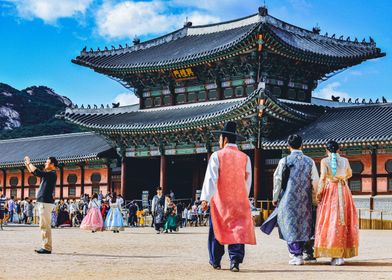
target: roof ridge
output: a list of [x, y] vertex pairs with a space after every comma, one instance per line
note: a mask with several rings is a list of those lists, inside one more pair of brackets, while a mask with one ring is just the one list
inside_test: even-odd
[[392, 107], [392, 103], [375, 103], [371, 104], [367, 103], [368, 104], [360, 104], [356, 106], [352, 106], [334, 107], [329, 107], [328, 111], [334, 110], [332, 111], [343, 110], [352, 110], [357, 109], [355, 110], [361, 109], [379, 107]]
[[93, 132], [78, 132], [76, 133], [67, 133], [63, 134], [47, 135], [37, 136], [29, 137], [17, 138], [0, 140], [0, 144], [6, 143], [17, 142], [22, 142], [28, 140], [41, 140], [53, 138], [58, 138], [71, 137], [78, 136], [93, 135], [97, 135]]

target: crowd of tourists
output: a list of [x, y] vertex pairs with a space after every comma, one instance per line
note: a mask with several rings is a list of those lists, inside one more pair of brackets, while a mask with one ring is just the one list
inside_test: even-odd
[[[333, 140], [326, 143], [326, 157], [320, 161], [320, 177], [314, 161], [302, 152], [302, 138], [298, 135], [290, 135], [287, 142], [290, 154], [280, 160], [274, 174], [273, 203], [275, 210], [260, 228], [264, 233], [269, 234], [278, 225], [279, 237], [287, 243], [290, 258], [289, 265], [302, 265], [307, 261], [313, 261], [321, 257], [331, 257], [331, 265], [343, 265], [344, 259], [357, 256], [359, 243], [358, 238], [359, 232], [357, 211], [347, 181], [353, 175], [348, 159], [341, 156], [339, 144]], [[236, 122], [227, 122], [222, 131], [212, 132], [219, 134], [220, 150], [211, 155], [207, 168], [201, 194], [200, 200], [186, 207], [183, 202], [175, 203], [174, 192], [164, 196], [161, 187], [157, 188], [151, 207], [152, 223], [157, 233], [177, 231], [179, 227], [209, 225], [208, 247], [209, 255], [209, 262], [214, 269], [220, 269], [225, 245], [229, 245], [230, 271], [237, 272], [245, 256], [245, 244], [256, 245], [256, 238], [249, 197], [252, 180], [252, 168], [249, 156], [239, 150], [235, 142], [244, 138], [236, 134]], [[42, 248], [35, 251], [40, 254], [50, 254], [52, 250], [51, 226], [74, 225], [75, 217], [80, 223], [80, 228], [94, 232], [108, 229], [116, 233], [124, 229], [123, 198], [115, 193], [109, 194], [103, 197], [102, 192], [91, 197], [84, 194], [78, 202], [61, 200], [54, 205], [53, 193], [56, 182], [57, 159], [50, 157], [46, 160], [45, 170], [37, 169], [26, 155], [25, 164], [28, 171], [42, 178], [37, 197], [37, 203], [42, 243]], [[0, 219], [12, 222], [31, 222], [34, 217], [34, 204], [28, 199], [15, 202], [13, 196], [7, 201], [0, 191]], [[128, 218], [130, 226], [137, 226], [149, 211], [140, 210], [134, 201], [129, 205]]]
[[15, 200], [14, 195], [7, 199], [0, 189], [0, 229], [3, 230], [3, 224], [6, 225], [9, 223], [25, 224], [29, 224], [36, 223], [37, 213], [36, 214], [35, 202], [28, 198], [26, 198], [23, 200]]

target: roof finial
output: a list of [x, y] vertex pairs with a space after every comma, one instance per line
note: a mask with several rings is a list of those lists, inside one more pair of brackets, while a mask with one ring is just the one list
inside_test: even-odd
[[263, 6], [258, 8], [259, 15], [262, 16], [267, 16], [268, 14], [268, 10], [265, 4], [265, 2], [264, 0], [264, 4]]
[[312, 33], [319, 34], [320, 34], [321, 29], [320, 28], [318, 23], [317, 22], [316, 26], [314, 26], [312, 30], [314, 32]]
[[136, 34], [133, 40], [133, 44], [135, 45], [140, 44], [140, 40]]
[[192, 26], [192, 22], [188, 20], [188, 17], [186, 17], [186, 20], [184, 24], [184, 27], [191, 27]]

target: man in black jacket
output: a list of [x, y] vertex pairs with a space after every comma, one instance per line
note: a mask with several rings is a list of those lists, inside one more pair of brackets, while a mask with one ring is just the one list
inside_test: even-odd
[[41, 254], [51, 254], [52, 248], [51, 223], [51, 213], [54, 207], [53, 193], [55, 189], [57, 177], [56, 170], [58, 163], [57, 159], [54, 157], [50, 157], [46, 160], [44, 170], [37, 169], [30, 161], [30, 159], [27, 155], [24, 159], [25, 165], [29, 172], [36, 176], [41, 178], [41, 183], [37, 195], [37, 204], [39, 216], [39, 224], [41, 231], [42, 246], [40, 250], [35, 250], [36, 253]]

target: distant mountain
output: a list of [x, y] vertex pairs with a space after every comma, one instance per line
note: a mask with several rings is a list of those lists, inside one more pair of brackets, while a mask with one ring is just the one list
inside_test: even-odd
[[59, 113], [72, 105], [72, 101], [68, 98], [55, 93], [54, 90], [44, 86], [33, 86], [22, 90], [18, 90], [4, 83], [0, 83], [0, 139], [4, 139], [26, 137], [77, 132], [81, 130], [76, 126], [66, 123], [62, 120], [56, 119], [55, 114]]

